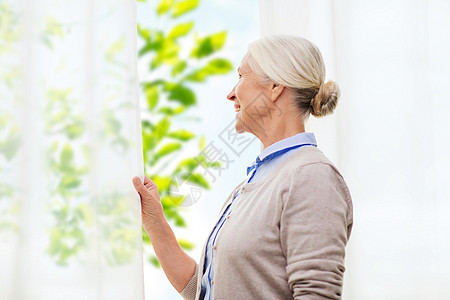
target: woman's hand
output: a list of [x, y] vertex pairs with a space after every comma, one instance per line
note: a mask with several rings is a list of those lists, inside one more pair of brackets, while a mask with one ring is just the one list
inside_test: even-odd
[[141, 199], [142, 223], [145, 230], [147, 226], [149, 226], [164, 217], [163, 208], [160, 199], [158, 188], [154, 182], [145, 175], [144, 183], [141, 182], [140, 178], [136, 176], [133, 179], [133, 184], [135, 188], [139, 194]]
[[150, 239], [154, 250], [160, 264], [169, 280], [179, 293], [184, 289], [195, 274], [196, 266], [196, 262], [184, 252], [169, 225], [165, 219], [162, 205], [160, 199], [158, 188], [152, 180], [145, 176], [144, 185], [141, 181], [139, 177], [134, 177], [133, 182], [135, 189], [140, 193], [142, 212], [142, 221], [144, 228]]

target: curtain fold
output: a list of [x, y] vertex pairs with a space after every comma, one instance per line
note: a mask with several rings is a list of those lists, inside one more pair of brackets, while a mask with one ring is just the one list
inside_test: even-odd
[[[267, 0], [259, 0], [260, 10], [260, 21], [261, 35], [264, 36], [274, 34], [287, 34], [300, 36], [312, 41], [318, 46], [321, 51], [326, 67], [326, 81], [331, 80], [336, 81], [336, 69], [335, 42], [333, 20], [334, 15], [332, 1], [286, 0], [275, 1]], [[337, 118], [335, 115], [319, 120], [311, 117], [308, 122], [308, 128], [313, 129], [316, 134], [320, 139], [320, 145], [321, 149], [325, 150], [330, 159], [337, 162], [339, 153], [338, 145]]]
[[344, 175], [353, 197], [354, 211], [354, 226], [347, 250], [344, 292], [343, 299], [444, 299], [447, 295], [446, 287], [450, 284], [450, 241], [449, 203], [450, 191], [450, 157], [450, 120], [447, 115], [450, 110], [446, 86], [450, 73], [450, 36], [446, 33], [450, 25], [450, 3], [444, 0], [386, 1], [352, 0], [300, 0], [260, 0], [262, 34], [281, 33], [300, 35], [316, 43], [322, 51], [327, 69], [327, 79], [335, 80], [340, 86], [342, 95], [334, 117], [316, 120], [311, 117], [306, 130], [316, 132], [319, 145]]
[[131, 178], [136, 175], [143, 177], [143, 164], [138, 92], [135, 2], [122, 0], [84, 0], [80, 1], [58, 0], [24, 0], [20, 1], [0, 0], [0, 148], [0, 299], [144, 299], [143, 287], [142, 230], [139, 198], [132, 185]]

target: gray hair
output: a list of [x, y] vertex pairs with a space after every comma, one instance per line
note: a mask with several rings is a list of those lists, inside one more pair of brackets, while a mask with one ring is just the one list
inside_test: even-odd
[[325, 77], [325, 68], [321, 53], [315, 44], [301, 37], [286, 35], [273, 35], [258, 39], [250, 43], [248, 47], [248, 63], [250, 67], [260, 78], [261, 83], [275, 82], [293, 90], [293, 101], [305, 118], [311, 114], [316, 117], [321, 117], [332, 113], [336, 107], [340, 93], [339, 87], [335, 82], [331, 81], [324, 83]]

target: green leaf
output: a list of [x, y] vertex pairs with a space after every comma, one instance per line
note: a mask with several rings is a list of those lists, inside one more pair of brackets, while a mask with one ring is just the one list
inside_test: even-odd
[[46, 26], [45, 30], [48, 34], [57, 36], [61, 38], [64, 36], [63, 27], [63, 26], [59, 21], [52, 17], [46, 17], [45, 23], [46, 21]]
[[59, 186], [60, 188], [67, 189], [71, 189], [76, 188], [81, 184], [81, 180], [79, 178], [69, 177], [63, 177], [63, 178]]
[[183, 23], [177, 25], [168, 33], [167, 38], [171, 39], [175, 39], [185, 35], [189, 33], [192, 29], [194, 24], [193, 20], [189, 22]]
[[204, 176], [198, 173], [190, 173], [192, 174], [187, 175], [189, 174], [182, 175], [182, 178], [187, 181], [195, 184], [204, 188], [209, 189], [210, 189], [210, 186], [208, 182], [204, 177]]
[[216, 168], [220, 168], [223, 164], [223, 162], [219, 161], [213, 161], [211, 162], [206, 162], [206, 165], [209, 167]]
[[149, 132], [144, 131], [142, 132], [143, 146], [143, 151], [145, 156], [148, 153], [146, 152], [152, 150], [155, 148], [156, 144], [156, 139], [153, 133], [149, 133]]
[[142, 235], [143, 243], [149, 245], [151, 245], [151, 241], [148, 235], [145, 231], [143, 227], [142, 228]]
[[50, 229], [50, 244], [47, 250], [49, 254], [54, 255], [58, 252], [60, 248], [60, 244], [59, 243], [62, 237], [63, 237], [63, 233], [61, 229], [57, 227]]
[[157, 151], [156, 155], [159, 159], [161, 157], [169, 154], [180, 149], [182, 146], [182, 144], [178, 142], [172, 142], [164, 145]]
[[83, 125], [80, 123], [74, 123], [66, 126], [65, 131], [69, 139], [74, 139], [80, 137], [83, 132]]
[[185, 111], [186, 109], [186, 107], [182, 105], [178, 106], [180, 107], [175, 108], [174, 113], [175, 114], [179, 114]]
[[174, 113], [174, 112], [173, 108], [172, 108], [168, 106], [163, 106], [158, 109], [158, 113], [161, 113], [167, 115], [173, 115]]
[[196, 45], [191, 52], [191, 57], [199, 59], [210, 55], [216, 51], [220, 50], [224, 46], [226, 39], [227, 33], [226, 31], [222, 31], [196, 40]]
[[181, 215], [179, 213], [175, 206], [171, 207], [168, 207], [168, 209], [165, 209], [164, 212], [165, 215], [167, 220], [171, 220], [175, 221], [175, 226], [180, 227], [186, 227], [187, 225], [185, 221]]
[[139, 36], [143, 38], [143, 39], [147, 41], [150, 40], [150, 30], [142, 27], [140, 24], [137, 24], [137, 31]]
[[169, 100], [176, 101], [187, 106], [195, 105], [196, 101], [196, 97], [193, 91], [190, 89], [186, 87], [181, 84], [173, 83], [166, 83], [164, 87], [165, 91], [169, 92], [168, 98]]
[[210, 60], [207, 65], [186, 75], [184, 79], [187, 80], [197, 82], [202, 82], [208, 77], [212, 75], [216, 75], [225, 74], [232, 70], [233, 67], [230, 61], [225, 59], [219, 58]]
[[149, 176], [152, 180], [157, 186], [160, 193], [168, 189], [171, 181], [171, 178], [167, 176], [158, 176], [154, 175], [156, 176]]
[[68, 144], [66, 144], [63, 148], [60, 155], [60, 162], [63, 169], [68, 169], [70, 166], [73, 160], [73, 152], [72, 147]]
[[158, 112], [166, 115], [170, 115], [170, 116], [179, 114], [185, 111], [186, 107], [182, 105], [180, 105], [180, 106], [174, 109], [174, 108], [168, 106], [164, 106], [159, 109]]
[[121, 36], [116, 42], [114, 42], [106, 52], [105, 54], [107, 59], [108, 60], [110, 61], [114, 59], [114, 57], [124, 49], [125, 43], [125, 37]]
[[170, 132], [167, 136], [173, 138], [180, 140], [185, 141], [192, 139], [194, 136], [195, 138], [195, 134], [187, 130], [181, 129], [182, 130], [178, 130]]
[[159, 141], [165, 136], [168, 131], [170, 127], [170, 122], [168, 118], [163, 118], [156, 124], [154, 134], [157, 140], [158, 141]]
[[154, 45], [150, 42], [146, 44], [139, 50], [138, 55], [140, 57], [153, 50], [154, 49]]
[[180, 206], [178, 205], [182, 204], [186, 197], [186, 195], [182, 195], [176, 196], [177, 195], [172, 195], [171, 194], [170, 199], [175, 206]]
[[151, 257], [150, 255], [149, 262], [152, 264], [156, 267], [159, 268], [161, 268], [161, 266], [156, 256], [152, 255]]
[[54, 37], [59, 37], [61, 40], [64, 36], [64, 28], [62, 24], [52, 17], [47, 17], [45, 21], [46, 22], [45, 27], [42, 32], [40, 36], [41, 41], [47, 46], [51, 49], [53, 49], [53, 44], [52, 39]]
[[95, 214], [87, 203], [82, 203], [76, 208], [75, 212], [83, 218], [84, 223], [87, 227], [91, 227], [94, 223], [94, 221], [96, 218]]
[[202, 136], [199, 140], [199, 148], [201, 152], [205, 147], [206, 144], [206, 140], [204, 136]]
[[166, 82], [166, 81], [162, 79], [158, 79], [158, 80], [149, 81], [145, 82], [142, 82], [141, 85], [143, 85], [145, 87], [149, 87], [158, 85], [162, 85], [163, 86]]
[[174, 208], [172, 207], [168, 207], [164, 210], [164, 214], [167, 220], [173, 219], [175, 214], [176, 214], [176, 211], [172, 209]]
[[174, 65], [171, 72], [171, 76], [174, 77], [185, 70], [187, 66], [187, 63], [184, 61], [180, 61]]
[[154, 30], [150, 31], [146, 30], [141, 33], [141, 36], [144, 36], [148, 38], [144, 38], [146, 42], [144, 46], [140, 49], [138, 53], [139, 57], [140, 57], [147, 53], [151, 51], [160, 51], [164, 48], [164, 44], [165, 40], [163, 32], [159, 30]]
[[172, 201], [170, 197], [171, 196], [166, 196], [161, 198], [161, 203], [164, 209], [169, 209], [169, 207], [172, 207], [176, 205], [172, 202]]
[[186, 196], [184, 195], [169, 195], [171, 196], [166, 196], [161, 199], [161, 202], [164, 208], [165, 209], [169, 209], [180, 205], [184, 200]]
[[155, 45], [153, 43], [149, 42], [146, 43], [148, 44], [145, 44], [140, 50], [139, 48], [138, 56], [140, 57], [155, 49]]
[[161, 107], [158, 111], [158, 113], [161, 113], [166, 115], [170, 115], [170, 116], [175, 114], [173, 108], [168, 106], [165, 106]]
[[216, 58], [209, 61], [208, 66], [212, 71], [213, 69], [214, 74], [225, 74], [229, 72], [229, 71], [233, 69], [233, 65], [232, 64], [229, 60], [222, 58]]
[[153, 131], [155, 127], [150, 121], [146, 120], [142, 120], [141, 124], [143, 129], [147, 130], [151, 130]]
[[66, 101], [69, 96], [72, 92], [73, 91], [73, 87], [70, 87], [66, 89], [51, 89], [47, 90], [47, 97], [52, 101], [57, 102], [62, 101]]
[[160, 15], [167, 13], [172, 7], [175, 1], [173, 0], [161, 0], [158, 5], [157, 8], [157, 14]]
[[191, 172], [199, 165], [200, 161], [199, 159], [195, 158], [188, 158], [183, 160], [178, 164], [177, 169], [177, 171], [181, 170], [181, 169], [185, 168], [190, 172]]
[[156, 106], [158, 102], [159, 96], [159, 90], [157, 86], [148, 86], [147, 88], [146, 86], [145, 93], [146, 97], [148, 106], [150, 110], [153, 110]]
[[179, 61], [178, 55], [179, 51], [182, 47], [173, 40], [169, 39], [165, 39], [160, 49], [157, 49], [157, 54], [153, 60], [151, 61], [150, 66], [153, 69], [161, 65], [161, 64], [174, 65]]
[[199, 2], [199, 0], [185, 0], [177, 3], [176, 4], [173, 11], [172, 16], [173, 17], [175, 18], [180, 16], [194, 9], [198, 6]]
[[193, 249], [195, 245], [191, 242], [186, 239], [180, 238], [178, 239], [177, 240], [181, 247], [185, 250], [191, 250]]
[[187, 227], [187, 225], [185, 221], [179, 214], [175, 214], [174, 216], [175, 224], [178, 227]]

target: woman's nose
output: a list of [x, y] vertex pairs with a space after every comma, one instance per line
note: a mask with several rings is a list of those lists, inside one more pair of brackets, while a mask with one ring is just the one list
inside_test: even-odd
[[235, 87], [233, 87], [233, 88], [229, 94], [227, 95], [227, 99], [231, 101], [234, 101], [236, 97], [235, 92]]

